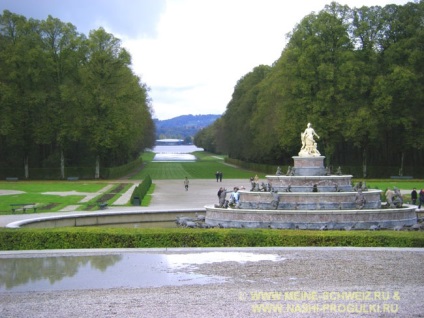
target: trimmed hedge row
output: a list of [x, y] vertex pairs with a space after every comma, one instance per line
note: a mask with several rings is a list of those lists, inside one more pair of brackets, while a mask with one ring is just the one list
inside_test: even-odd
[[142, 183], [137, 186], [134, 190], [131, 197], [131, 202], [134, 202], [134, 198], [137, 197], [140, 199], [140, 203], [148, 192], [149, 189], [152, 184], [152, 179], [150, 175], [147, 175], [142, 182]]
[[101, 178], [106, 179], [117, 179], [130, 173], [139, 167], [143, 165], [143, 161], [141, 157], [140, 158], [121, 166], [112, 167], [108, 168], [101, 168], [100, 171]]
[[32, 229], [0, 229], [0, 250], [24, 250], [102, 248], [160, 248], [183, 247], [265, 247], [334, 246], [375, 247], [424, 247], [424, 232], [368, 231], [310, 231], [288, 230], [248, 229], [144, 229], [118, 228], [103, 228], [88, 227], [82, 228]]

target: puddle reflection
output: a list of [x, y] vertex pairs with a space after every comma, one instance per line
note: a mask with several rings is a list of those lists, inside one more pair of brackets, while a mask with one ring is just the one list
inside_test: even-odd
[[220, 283], [225, 282], [229, 278], [196, 274], [191, 271], [198, 265], [208, 263], [233, 261], [241, 263], [267, 260], [272, 261], [283, 260], [278, 255], [270, 254], [260, 254], [240, 252], [204, 252], [206, 253], [172, 254], [127, 253], [112, 255], [88, 255], [80, 256], [34, 257], [0, 258], [0, 292], [14, 292], [95, 289], [116, 288], [136, 288], [157, 287], [173, 285]]

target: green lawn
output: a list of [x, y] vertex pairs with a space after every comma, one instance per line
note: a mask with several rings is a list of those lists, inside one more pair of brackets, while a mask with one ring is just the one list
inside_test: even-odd
[[[60, 210], [69, 205], [78, 205], [77, 210], [94, 210], [98, 209], [96, 202], [100, 199], [100, 195], [85, 204], [80, 202], [86, 195], [77, 195], [63, 196], [51, 194], [45, 194], [45, 192], [67, 192], [72, 191], [90, 193], [95, 193], [116, 180], [87, 181], [83, 180], [77, 181], [4, 181], [0, 182], [0, 190], [9, 190], [24, 191], [20, 194], [6, 195], [0, 197], [0, 214], [11, 214], [11, 204], [22, 203], [36, 203], [38, 207], [36, 212], [55, 212]], [[132, 177], [133, 180], [142, 180], [149, 174], [153, 180], [182, 179], [187, 176], [191, 179], [214, 179], [216, 170], [223, 171], [223, 178], [242, 179], [248, 179], [257, 173], [241, 169], [224, 164], [223, 156], [218, 156], [205, 152], [198, 152], [192, 153], [197, 157], [197, 162], [152, 162], [155, 153], [148, 152], [143, 155], [143, 161], [145, 164], [142, 170]], [[110, 205], [121, 195], [117, 194], [106, 200]], [[149, 196], [142, 202], [143, 206], [147, 205], [149, 201]], [[128, 184], [120, 193], [124, 192], [132, 185]], [[262, 178], [265, 174], [257, 174]], [[108, 192], [114, 192], [112, 187]], [[118, 187], [118, 182], [114, 187]]]
[[[104, 194], [100, 194], [88, 202], [80, 202], [86, 195], [69, 195], [63, 196], [59, 194], [62, 192], [70, 192], [72, 191], [86, 193], [95, 193], [110, 184], [106, 181], [100, 181], [96, 182], [90, 181], [50, 181], [46, 182], [42, 181], [17, 181], [15, 182], [0, 182], [0, 190], [11, 190], [20, 191], [24, 192], [10, 195], [4, 195], [0, 196], [0, 214], [11, 214], [11, 204], [19, 204], [23, 203], [28, 204], [33, 203], [37, 204], [37, 212], [55, 212], [60, 210], [69, 205], [76, 205], [80, 206], [75, 210], [88, 210], [97, 209], [97, 202]], [[112, 203], [121, 195], [119, 193], [125, 192], [132, 184], [121, 185], [113, 183], [111, 189], [106, 192], [108, 199], [104, 201]], [[33, 210], [31, 209], [26, 212], [30, 214]], [[47, 192], [57, 192], [48, 195]], [[18, 211], [17, 213], [23, 213]]]
[[28, 193], [36, 193], [54, 191], [58, 192], [61, 191], [67, 191], [90, 192], [96, 192], [103, 188], [106, 184], [97, 182], [89, 181], [65, 181], [67, 182], [59, 181], [61, 182], [53, 181], [19, 181], [15, 182], [11, 181], [0, 181], [0, 189], [7, 190], [13, 190], [24, 191]]
[[369, 180], [365, 180], [368, 188], [376, 189], [385, 190], [388, 188], [392, 189], [395, 187], [406, 190], [413, 190], [411, 189], [415, 188], [418, 190], [424, 188], [424, 180], [416, 179], [407, 180], [389, 179], [371, 179]]
[[224, 156], [219, 156], [205, 152], [194, 152], [193, 155], [195, 155], [197, 160], [194, 162], [152, 162], [154, 154], [150, 153], [143, 154], [143, 160], [145, 164], [144, 168], [138, 173], [131, 178], [134, 179], [143, 179], [149, 174], [153, 180], [180, 179], [187, 177], [190, 179], [214, 179], [216, 171], [221, 171], [223, 174], [223, 178], [232, 179], [248, 179], [252, 176], [258, 175], [260, 178], [264, 178], [266, 174], [257, 172], [245, 170], [228, 165], [223, 160]]

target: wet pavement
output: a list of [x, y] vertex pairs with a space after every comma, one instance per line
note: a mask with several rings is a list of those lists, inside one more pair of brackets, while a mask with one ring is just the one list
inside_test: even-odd
[[260, 261], [280, 261], [281, 257], [271, 253], [257, 253], [237, 251], [206, 251], [195, 253], [178, 253], [142, 251], [136, 252], [127, 250], [119, 252], [102, 251], [98, 252], [81, 251], [63, 252], [41, 252], [28, 254], [24, 252], [0, 254], [0, 292], [28, 292], [95, 289], [128, 288], [139, 288], [220, 283], [227, 281], [225, 276], [197, 274], [193, 272], [199, 265], [226, 262], [236, 262], [240, 264], [248, 262], [254, 263]]
[[347, 248], [279, 247], [273, 248], [214, 248], [68, 250], [0, 252], [0, 317], [161, 317], [376, 317], [421, 317], [424, 310], [422, 295], [424, 291], [424, 249], [400, 248]]

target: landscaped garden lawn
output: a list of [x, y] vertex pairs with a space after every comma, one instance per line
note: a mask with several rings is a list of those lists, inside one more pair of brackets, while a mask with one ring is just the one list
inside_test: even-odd
[[[253, 229], [123, 229], [89, 227], [89, 228], [27, 229], [16, 230], [0, 229], [1, 250], [68, 248], [164, 247], [249, 246], [375, 246], [424, 247], [424, 233], [413, 231], [409, 232], [383, 231], [374, 232], [366, 231], [309, 231]], [[55, 206], [45, 211], [42, 208], [36, 212], [56, 212], [68, 205], [81, 205], [80, 210], [86, 210], [91, 206], [95, 209], [98, 196], [85, 204], [79, 202], [84, 196], [74, 195], [70, 196], [48, 195], [43, 192], [65, 192], [72, 191], [90, 193], [97, 192], [109, 184], [116, 184], [110, 191], [112, 198], [107, 202], [112, 203], [121, 195], [112, 193], [121, 185], [117, 180], [85, 181], [74, 181], [16, 181], [0, 182], [0, 190], [13, 190], [26, 192], [21, 194], [0, 196], [0, 214], [11, 214], [10, 204], [38, 202], [43, 207], [54, 202]], [[186, 176], [191, 179], [215, 179], [215, 171], [222, 171], [225, 179], [248, 179], [256, 174], [264, 180], [265, 174], [241, 169], [224, 163], [223, 157], [203, 152], [194, 153], [197, 158], [197, 162], [152, 162], [155, 153], [143, 153], [143, 168], [132, 179], [141, 181], [149, 174], [153, 181], [148, 194], [154, 191], [154, 180], [182, 179]], [[424, 187], [424, 180], [379, 179], [365, 180], [357, 178], [353, 182], [365, 181], [368, 188], [386, 189], [396, 187], [403, 190]], [[129, 183], [119, 189], [119, 194], [125, 191], [132, 185]], [[143, 200], [143, 205], [148, 204], [149, 194], [147, 200]]]
[[[37, 203], [39, 207], [36, 212], [53, 212], [58, 211], [69, 205], [79, 205], [78, 210], [97, 209], [96, 204], [99, 197], [81, 205], [80, 201], [86, 196], [82, 195], [61, 196], [42, 194], [46, 192], [66, 192], [73, 191], [87, 193], [97, 192], [109, 184], [114, 183], [118, 184], [116, 180], [96, 180], [92, 181], [81, 180], [77, 181], [0, 181], [0, 190], [12, 190], [21, 191], [25, 193], [0, 196], [0, 214], [12, 214], [10, 205], [18, 203]], [[186, 176], [190, 179], [215, 179], [215, 171], [222, 171], [224, 179], [248, 179], [256, 174], [260, 179], [265, 179], [265, 173], [250, 171], [225, 164], [224, 157], [201, 151], [192, 153], [198, 158], [195, 162], [153, 162], [154, 152], [147, 152], [142, 155], [143, 161], [143, 169], [130, 178], [134, 180], [142, 180], [149, 174], [154, 182], [158, 180], [184, 179]], [[369, 189], [379, 189], [384, 192], [387, 188], [397, 187], [402, 190], [408, 190], [424, 188], [424, 180], [382, 179], [353, 179], [353, 183], [364, 181]], [[110, 205], [118, 198], [120, 194], [116, 194], [107, 200]], [[121, 189], [120, 193], [127, 190], [132, 184], [127, 184], [125, 189]], [[148, 200], [143, 200], [143, 205], [148, 204]], [[409, 202], [408, 194], [403, 198]], [[113, 192], [113, 188], [107, 192]]]
[[149, 174], [153, 180], [179, 179], [183, 179], [187, 177], [190, 179], [214, 179], [216, 171], [221, 171], [223, 174], [223, 178], [230, 179], [248, 179], [257, 174], [261, 178], [265, 177], [265, 173], [256, 172], [238, 168], [224, 163], [223, 156], [217, 156], [213, 154], [201, 151], [202, 152], [194, 152], [191, 154], [195, 155], [197, 160], [194, 162], [153, 162], [154, 153], [145, 153], [142, 157], [145, 164], [142, 170], [135, 175], [131, 177], [131, 179], [140, 180], [144, 179]]
[[[12, 209], [11, 204], [26, 204], [37, 203], [37, 212], [55, 212], [60, 210], [69, 205], [80, 206], [75, 210], [84, 210], [97, 209], [97, 201], [102, 195], [102, 193], [88, 202], [81, 203], [80, 201], [85, 198], [85, 194], [79, 195], [61, 195], [62, 192], [95, 193], [107, 186], [111, 182], [103, 181], [14, 181], [8, 181], [4, 182], [0, 182], [0, 190], [8, 190], [21, 191], [24, 193], [19, 193], [0, 196], [0, 214], [12, 214]], [[119, 183], [112, 183], [113, 187], [105, 193], [114, 193], [119, 186], [121, 188], [119, 192], [126, 191], [132, 184], [120, 186]], [[114, 202], [119, 196], [119, 194], [111, 195], [107, 201]], [[28, 209], [26, 213], [32, 213], [34, 209]], [[52, 194], [47, 194], [47, 192], [56, 192]]]

